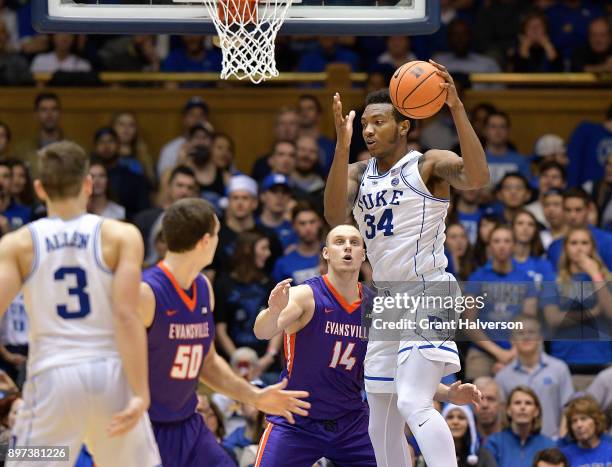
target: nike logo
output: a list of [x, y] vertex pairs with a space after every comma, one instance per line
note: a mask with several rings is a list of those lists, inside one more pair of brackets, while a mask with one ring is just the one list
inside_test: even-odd
[[428, 419], [418, 425], [420, 427], [421, 427], [430, 419]]
[[177, 310], [166, 310], [166, 315], [169, 317], [173, 316], [179, 311]]
[[328, 308], [324, 308], [324, 312], [327, 313], [332, 313], [333, 311], [333, 309]]

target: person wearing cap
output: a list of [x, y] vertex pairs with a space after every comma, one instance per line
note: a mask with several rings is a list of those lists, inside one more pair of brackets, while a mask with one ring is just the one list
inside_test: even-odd
[[566, 186], [566, 173], [564, 167], [555, 160], [547, 159], [543, 159], [538, 166], [538, 171], [537, 183], [539, 194], [538, 199], [526, 205], [525, 208], [532, 213], [541, 224], [548, 228], [549, 226], [544, 214], [542, 201], [545, 194], [552, 189], [564, 190]]
[[258, 231], [262, 233], [269, 239], [271, 255], [266, 264], [266, 270], [270, 272], [275, 262], [283, 253], [282, 246], [274, 230], [262, 225], [257, 225], [254, 214], [258, 204], [258, 189], [256, 181], [245, 175], [237, 175], [230, 178], [226, 192], [227, 196], [227, 206], [224, 212], [224, 220], [221, 225], [219, 236], [219, 244], [211, 268], [215, 273], [228, 270], [230, 259], [233, 253], [237, 236], [242, 232], [251, 231]]
[[207, 103], [199, 96], [193, 96], [185, 104], [182, 110], [182, 116], [183, 134], [173, 139], [162, 147], [159, 158], [157, 168], [158, 176], [161, 178], [164, 172], [177, 164], [178, 159], [181, 148], [187, 140], [189, 134], [189, 130], [199, 123], [205, 125], [212, 133], [213, 129], [208, 121], [209, 115], [209, 108]]
[[536, 141], [534, 148], [534, 158], [538, 160], [538, 164], [542, 164], [545, 161], [555, 161], [563, 167], [566, 168], [569, 162], [567, 154], [567, 149], [564, 141], [560, 136], [553, 134], [545, 134]]
[[262, 205], [261, 215], [256, 220], [257, 225], [263, 226], [268, 228], [274, 230], [281, 243], [283, 251], [286, 251], [288, 247], [297, 243], [298, 239], [291, 222], [286, 219], [287, 208], [292, 200], [292, 193], [290, 180], [286, 175], [278, 174], [270, 174], [264, 180], [261, 186], [261, 191], [260, 198]]

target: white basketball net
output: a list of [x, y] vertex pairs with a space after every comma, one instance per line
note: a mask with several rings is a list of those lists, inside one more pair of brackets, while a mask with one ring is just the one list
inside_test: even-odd
[[276, 36], [285, 19], [286, 15], [291, 4], [291, 0], [208, 0], [204, 2], [217, 30], [223, 55], [221, 78], [226, 79], [234, 76], [240, 80], [248, 78], [254, 83], [259, 83], [267, 79], [278, 76], [275, 59], [275, 42]]

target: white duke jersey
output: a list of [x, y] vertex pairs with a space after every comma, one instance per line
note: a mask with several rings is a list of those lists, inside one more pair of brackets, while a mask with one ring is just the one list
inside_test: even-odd
[[362, 178], [352, 212], [366, 245], [368, 259], [373, 267], [373, 281], [425, 281], [438, 274], [446, 268], [447, 260], [444, 253], [445, 233], [445, 220], [449, 201], [432, 196], [422, 180], [418, 168], [418, 160], [422, 154], [416, 151], [410, 151], [385, 174], [378, 174], [376, 158], [370, 159]]
[[28, 334], [28, 324], [27, 315], [25, 309], [23, 293], [19, 293], [12, 302], [5, 313], [0, 326], [2, 338], [0, 342], [4, 345], [27, 345], [29, 341]]
[[87, 213], [73, 219], [66, 221], [56, 217], [41, 219], [27, 225], [32, 237], [34, 249], [32, 269], [24, 285], [25, 306], [29, 316], [29, 346], [28, 373], [29, 377], [53, 367], [77, 364], [89, 361], [112, 357], [119, 358], [114, 333], [111, 293], [113, 274], [103, 262], [100, 232], [103, 218]]

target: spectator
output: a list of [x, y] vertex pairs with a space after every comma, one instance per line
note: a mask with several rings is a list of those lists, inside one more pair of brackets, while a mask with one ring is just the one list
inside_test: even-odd
[[76, 37], [72, 34], [61, 33], [52, 35], [52, 39], [53, 51], [46, 53], [41, 53], [35, 56], [31, 64], [30, 69], [32, 73], [45, 72], [50, 73], [54, 73], [58, 71], [69, 72], [89, 72], [92, 68], [90, 63], [86, 60], [79, 57], [73, 53]]
[[283, 252], [296, 243], [298, 239], [296, 233], [293, 229], [292, 224], [286, 219], [287, 207], [291, 200], [291, 186], [289, 180], [285, 175], [277, 174], [270, 174], [264, 180], [261, 186], [260, 198], [262, 207], [262, 211], [256, 222], [258, 224], [274, 231], [282, 246]]
[[298, 104], [299, 128], [299, 136], [309, 136], [316, 139], [319, 149], [319, 160], [326, 175], [329, 171], [335, 150], [335, 142], [322, 134], [321, 125], [322, 108], [318, 99], [312, 95], [303, 95], [299, 97]]
[[[480, 103], [471, 109], [470, 114], [470, 120], [473, 127], [477, 135], [484, 145], [486, 123], [488, 118], [490, 114], [496, 112], [497, 110], [492, 104], [484, 102], [486, 103]], [[458, 153], [460, 151], [454, 151]]]
[[204, 36], [194, 35], [188, 35], [181, 38], [183, 46], [170, 52], [167, 58], [163, 61], [161, 69], [166, 72], [220, 72], [222, 67], [222, 55], [220, 50], [216, 48], [208, 50], [205, 48]]
[[332, 63], [344, 63], [350, 66], [353, 71], [358, 71], [359, 67], [359, 57], [352, 51], [339, 44], [337, 37], [329, 36], [321, 36], [317, 38], [317, 43], [311, 51], [304, 54], [299, 61], [296, 71], [305, 72], [323, 72], [327, 66]]
[[568, 172], [568, 186], [572, 187], [581, 186], [587, 181], [596, 182], [602, 178], [604, 171], [604, 164], [607, 157], [610, 153], [612, 145], [612, 104], [607, 111], [606, 119], [603, 123], [585, 122], [580, 123], [570, 137], [568, 148], [569, 161]]
[[2, 17], [0, 15], [0, 85], [5, 86], [20, 86], [33, 84], [33, 80], [29, 68], [28, 61], [21, 55], [15, 51], [11, 50], [9, 32], [5, 23], [1, 21]]
[[538, 222], [546, 227], [550, 227], [545, 217], [542, 203], [544, 195], [552, 189], [564, 190], [566, 186], [566, 174], [564, 169], [558, 162], [551, 160], [543, 160], [538, 167], [539, 174], [537, 184], [539, 188], [539, 195], [538, 199], [526, 205], [525, 208], [532, 213]]
[[543, 12], [535, 11], [526, 15], [522, 21], [517, 50], [513, 58], [513, 71], [518, 72], [527, 73], [532, 72], [536, 73], [557, 72], [563, 71], [563, 62], [561, 57], [556, 50], [549, 37], [547, 17]]
[[9, 231], [15, 230], [30, 222], [32, 216], [32, 212], [31, 208], [16, 203], [12, 196], [12, 172], [11, 163], [7, 161], [0, 161], [0, 233], [3, 234]]
[[164, 198], [160, 207], [153, 207], [138, 213], [134, 219], [134, 223], [138, 228], [144, 240], [145, 248], [145, 263], [150, 265], [155, 264], [158, 259], [156, 252], [155, 245], [157, 235], [161, 232], [161, 225], [164, 212], [175, 202], [181, 199], [198, 196], [198, 189], [195, 174], [189, 167], [179, 165], [173, 169], [168, 182], [168, 196]]
[[60, 101], [57, 94], [44, 92], [37, 95], [35, 99], [35, 112], [39, 127], [36, 136], [19, 143], [15, 150], [15, 156], [19, 159], [27, 163], [29, 168], [32, 173], [33, 178], [37, 178], [38, 174], [38, 158], [37, 151], [52, 143], [57, 142], [65, 138], [60, 124], [61, 116], [61, 108]]
[[265, 271], [266, 262], [271, 255], [269, 239], [262, 233], [255, 231], [241, 233], [237, 236], [235, 250], [231, 258], [229, 273], [220, 273], [215, 282], [215, 296], [217, 300], [217, 310], [216, 323], [217, 341], [225, 356], [232, 357], [238, 347], [249, 347], [256, 351], [259, 357], [258, 364], [259, 371], [263, 373], [269, 370], [278, 370], [277, 354], [283, 337], [280, 334], [270, 341], [258, 340], [254, 333], [253, 328], [257, 316], [260, 310], [266, 307], [269, 294], [274, 285]]
[[606, 428], [606, 417], [596, 401], [589, 397], [579, 397], [571, 402], [566, 410], [565, 414], [568, 432], [574, 443], [561, 449], [569, 462], [570, 467], [579, 467], [587, 465], [593, 466], [600, 465], [607, 465], [612, 460], [612, 444], [609, 440], [602, 437]]
[[546, 134], [537, 139], [534, 148], [534, 156], [537, 158], [541, 158], [538, 162], [541, 166], [544, 162], [555, 161], [565, 169], [567, 168], [569, 161], [567, 154], [567, 150], [563, 138], [554, 134]]
[[226, 434], [222, 413], [215, 403], [209, 400], [207, 395], [198, 394], [198, 403], [195, 411], [200, 414], [208, 429], [213, 433], [215, 440], [219, 443], [222, 441]]
[[609, 411], [612, 407], [612, 366], [606, 369], [601, 371], [595, 378], [586, 390], [586, 393], [594, 398], [602, 409]]
[[596, 3], [586, 0], [560, 0], [546, 11], [549, 21], [551, 39], [558, 51], [565, 60], [569, 59], [574, 49], [586, 43], [588, 34], [587, 32], [589, 23], [595, 18], [603, 16], [603, 8]]
[[416, 56], [410, 49], [411, 41], [409, 36], [389, 36], [386, 41], [386, 49], [384, 53], [377, 57], [375, 68], [378, 69], [382, 69], [388, 73], [393, 73], [398, 68], [404, 64], [411, 61], [417, 60]]
[[533, 467], [570, 467], [570, 466], [566, 458], [560, 450], [556, 448], [549, 448], [538, 452], [534, 458]]
[[295, 143], [288, 141], [277, 141], [274, 145], [271, 155], [268, 158], [268, 163], [270, 168], [271, 174], [280, 174], [289, 177], [295, 171], [296, 157], [296, 147]]
[[[545, 219], [548, 226], [548, 230], [542, 232], [542, 242], [545, 249], [548, 250], [552, 242], [559, 239], [562, 239], [565, 234], [566, 227], [563, 210], [563, 195], [561, 191], [557, 189], [551, 189], [542, 196], [542, 208]], [[556, 265], [551, 262], [551, 263], [556, 270]]]
[[319, 149], [316, 139], [310, 136], [301, 136], [297, 139], [296, 146], [296, 158], [295, 169], [291, 176], [291, 179], [295, 188], [307, 195], [321, 193], [324, 188], [325, 183], [320, 174], [319, 157]]
[[478, 226], [483, 213], [479, 207], [480, 191], [478, 190], [456, 190], [456, 201], [454, 204], [454, 214], [459, 222], [463, 225], [471, 245], [475, 245], [478, 237]]
[[99, 53], [103, 65], [106, 70], [114, 71], [135, 72], [139, 71], [146, 72], [155, 72], [160, 70], [160, 59], [156, 47], [156, 41], [157, 37], [153, 35], [134, 35], [132, 36], [124, 36], [108, 41], [102, 48]]
[[[484, 297], [484, 307], [479, 307], [478, 312], [474, 309], [466, 310], [465, 317], [474, 321], [478, 319], [482, 322], [507, 322], [520, 313], [535, 316], [537, 312], [537, 294], [533, 282], [529, 276], [512, 257], [515, 241], [512, 229], [506, 226], [498, 226], [492, 229], [489, 241], [491, 260], [471, 274], [465, 288], [465, 294], [477, 297]], [[478, 329], [469, 331], [468, 335], [473, 344], [466, 355], [466, 378], [470, 379], [495, 373], [515, 357], [515, 351], [508, 340], [509, 334], [503, 330], [482, 332]]]
[[299, 285], [318, 274], [319, 270], [319, 259], [321, 252], [321, 233], [322, 221], [319, 214], [310, 206], [304, 203], [296, 205], [292, 214], [293, 224], [293, 228], [297, 235], [298, 239], [297, 245], [294, 250], [282, 257], [276, 263], [272, 275], [273, 279], [276, 283], [288, 278], [293, 278], [292, 285]]
[[93, 156], [99, 158], [106, 168], [111, 192], [117, 197], [117, 201], [120, 205], [125, 207], [127, 219], [132, 219], [132, 217], [141, 211], [149, 207], [149, 200], [148, 185], [144, 175], [139, 175], [119, 163], [120, 158], [119, 153], [119, 143], [118, 136], [112, 128], [105, 127], [98, 130], [95, 135]]
[[184, 106], [182, 112], [183, 135], [176, 137], [161, 148], [157, 169], [158, 175], [160, 179], [165, 171], [174, 167], [177, 163], [181, 147], [184, 145], [191, 129], [198, 124], [206, 125], [210, 130], [212, 128], [208, 122], [209, 114], [209, 108], [206, 102], [200, 96], [194, 96], [189, 99]]
[[259, 411], [254, 407], [244, 403], [240, 405], [240, 409], [247, 422], [245, 426], [238, 428], [228, 435], [223, 442], [223, 446], [227, 449], [233, 450], [235, 455], [239, 462], [239, 467], [244, 467], [255, 464], [255, 458], [257, 450], [257, 446], [265, 428], [265, 414]]
[[610, 153], [606, 159], [604, 174], [604, 178], [593, 186], [593, 195], [595, 199], [599, 214], [599, 223], [603, 230], [612, 231], [612, 153]]
[[460, 223], [450, 223], [446, 229], [446, 247], [451, 256], [454, 267], [454, 275], [461, 281], [465, 281], [474, 270], [474, 266], [472, 254], [472, 248], [469, 242], [465, 227]]
[[24, 162], [16, 160], [11, 161], [11, 195], [16, 204], [32, 209], [37, 204], [37, 200], [35, 196], [31, 174]]
[[[551, 354], [570, 365], [576, 390], [582, 390], [592, 379], [593, 371], [597, 372], [612, 361], [612, 345], [608, 339], [606, 332], [612, 312], [612, 293], [605, 282], [611, 280], [612, 276], [596, 251], [593, 235], [588, 227], [572, 227], [563, 241], [563, 253], [559, 262], [558, 276], [559, 288], [559, 312], [546, 315], [549, 326], [556, 331], [550, 346]], [[601, 341], [603, 332], [606, 338]]]
[[523, 268], [534, 282], [538, 288], [542, 287], [542, 282], [545, 281], [550, 283], [556, 281], [556, 274], [554, 268], [547, 259], [542, 257], [544, 253], [544, 249], [540, 238], [538, 225], [534, 215], [525, 209], [520, 209], [516, 213], [512, 221], [512, 227], [516, 241], [513, 256], [519, 267]]
[[271, 252], [265, 268], [267, 272], [271, 271], [275, 262], [282, 254], [282, 246], [274, 231], [262, 225], [256, 225], [254, 214], [258, 203], [258, 191], [256, 181], [245, 175], [239, 175], [231, 178], [227, 189], [228, 202], [225, 211], [224, 222], [222, 222], [219, 234], [219, 242], [211, 269], [216, 272], [227, 271], [230, 260], [234, 253], [236, 239], [240, 233], [257, 231], [264, 234], [269, 241], [269, 245]]
[[17, 387], [21, 388], [25, 382], [26, 372], [26, 365], [29, 347], [29, 322], [25, 307], [23, 294], [19, 293], [12, 301], [2, 319], [0, 327], [1, 328], [0, 355], [0, 368], [16, 383]]
[[486, 212], [480, 220], [478, 227], [478, 235], [476, 243], [474, 246], [474, 258], [477, 266], [484, 266], [491, 256], [489, 247], [491, 231], [500, 224], [497, 217], [490, 213]]
[[5, 160], [10, 158], [10, 153], [11, 131], [9, 126], [5, 123], [0, 121], [0, 160]]
[[543, 349], [543, 340], [540, 323], [536, 318], [525, 316], [519, 316], [514, 319], [514, 323], [520, 323], [523, 327], [512, 330], [512, 344], [517, 350], [517, 357], [501, 370], [495, 377], [504, 398], [518, 385], [524, 385], [530, 387], [537, 395], [542, 406], [542, 434], [552, 438], [558, 438], [563, 407], [567, 404], [574, 393], [569, 367], [564, 362], [545, 353]]
[[490, 452], [483, 449], [481, 449], [476, 429], [476, 425], [473, 413], [469, 406], [459, 406], [452, 404], [448, 404], [443, 408], [442, 413], [450, 429], [453, 439], [457, 456], [457, 463], [458, 467], [476, 466], [477, 467], [498, 467]]
[[[180, 164], [185, 164], [190, 158], [189, 154], [195, 147], [204, 147], [208, 149], [211, 147], [214, 134], [205, 124], [198, 123], [189, 129], [186, 140], [179, 149], [179, 154], [177, 162]], [[214, 167], [214, 165], [211, 160], [211, 167]]]
[[24, 402], [19, 392], [17, 392], [15, 387], [6, 397], [0, 399], [0, 444], [8, 445], [12, 437], [11, 434], [11, 430], [15, 423], [17, 412], [23, 408]]
[[[281, 109], [277, 115], [274, 130], [274, 135], [275, 141], [287, 141], [296, 142], [298, 137], [300, 126], [300, 118], [298, 113], [295, 109], [286, 107]], [[252, 169], [252, 177], [256, 180], [263, 180], [271, 171], [268, 161], [270, 152], [257, 158]]]
[[101, 160], [95, 160], [90, 163], [89, 174], [92, 179], [92, 193], [88, 203], [87, 212], [111, 219], [124, 220], [126, 212], [124, 207], [111, 200], [110, 191], [110, 187], [108, 181], [108, 176], [106, 168], [104, 164]]
[[483, 446], [488, 439], [492, 434], [502, 431], [502, 412], [503, 400], [499, 386], [491, 376], [483, 376], [475, 379], [473, 383], [482, 393], [482, 398], [480, 403], [475, 409], [476, 420], [479, 438]]
[[509, 172], [504, 175], [498, 185], [497, 195], [502, 205], [501, 219], [505, 223], [510, 223], [518, 211], [528, 202], [531, 197], [531, 191], [528, 180], [524, 176], [517, 172]]
[[13, 52], [19, 52], [19, 39], [18, 22], [16, 13], [12, 7], [10, 0], [0, 0], [0, 23], [6, 32], [7, 38], [7, 50]]
[[603, 17], [599, 17], [591, 21], [588, 27], [588, 45], [575, 49], [572, 55], [571, 64], [572, 71], [579, 72], [604, 73], [608, 73], [612, 72], [612, 44], [610, 32], [610, 24], [607, 18]]
[[489, 166], [491, 185], [496, 185], [506, 173], [513, 172], [518, 172], [529, 180], [529, 169], [527, 161], [525, 157], [510, 148], [508, 139], [510, 126], [510, 120], [507, 114], [501, 111], [497, 111], [490, 114], [486, 121], [485, 132], [485, 137], [486, 143], [485, 147], [487, 159]]
[[229, 173], [231, 175], [236, 175], [240, 173], [234, 166], [235, 148], [235, 144], [232, 138], [228, 134], [218, 132], [214, 134], [211, 145], [211, 157], [213, 164], [225, 173]]
[[447, 67], [448, 71], [454, 75], [461, 73], [468, 75], [471, 73], [489, 73], [500, 72], [501, 70], [497, 62], [493, 59], [487, 56], [472, 51], [472, 36], [470, 27], [466, 21], [459, 19], [454, 19], [448, 26], [448, 41], [450, 52], [443, 52], [434, 54], [433, 60]]
[[[566, 191], [563, 195], [563, 217], [567, 228], [589, 228], [594, 239], [597, 253], [600, 255], [608, 269], [612, 269], [612, 235], [608, 232], [599, 229], [593, 226], [589, 225], [588, 220], [589, 213], [588, 208], [591, 200], [587, 193], [581, 189], [574, 188]], [[563, 247], [563, 239], [559, 238], [552, 242], [548, 249], [548, 257], [554, 267], [558, 267]]]
[[540, 433], [542, 420], [542, 410], [540, 402], [535, 392], [527, 386], [519, 385], [512, 389], [507, 399], [506, 408], [506, 414], [508, 421], [508, 426], [503, 431], [491, 435], [484, 446], [492, 453], [499, 467], [531, 467], [533, 459], [538, 451], [554, 446], [554, 441]]
[[220, 203], [221, 199], [225, 196], [226, 187], [231, 177], [229, 173], [222, 170], [213, 163], [209, 147], [204, 145], [195, 145], [190, 148], [185, 163], [188, 166], [194, 171], [199, 188], [199, 193], [200, 197], [210, 202], [215, 208], [219, 215], [221, 210]]
[[145, 175], [151, 184], [155, 179], [155, 175], [154, 162], [147, 146], [139, 131], [138, 123], [134, 113], [127, 111], [123, 111], [115, 115], [112, 120], [111, 125], [117, 134], [119, 139], [119, 146], [120, 162], [126, 165], [134, 172], [140, 175]]

